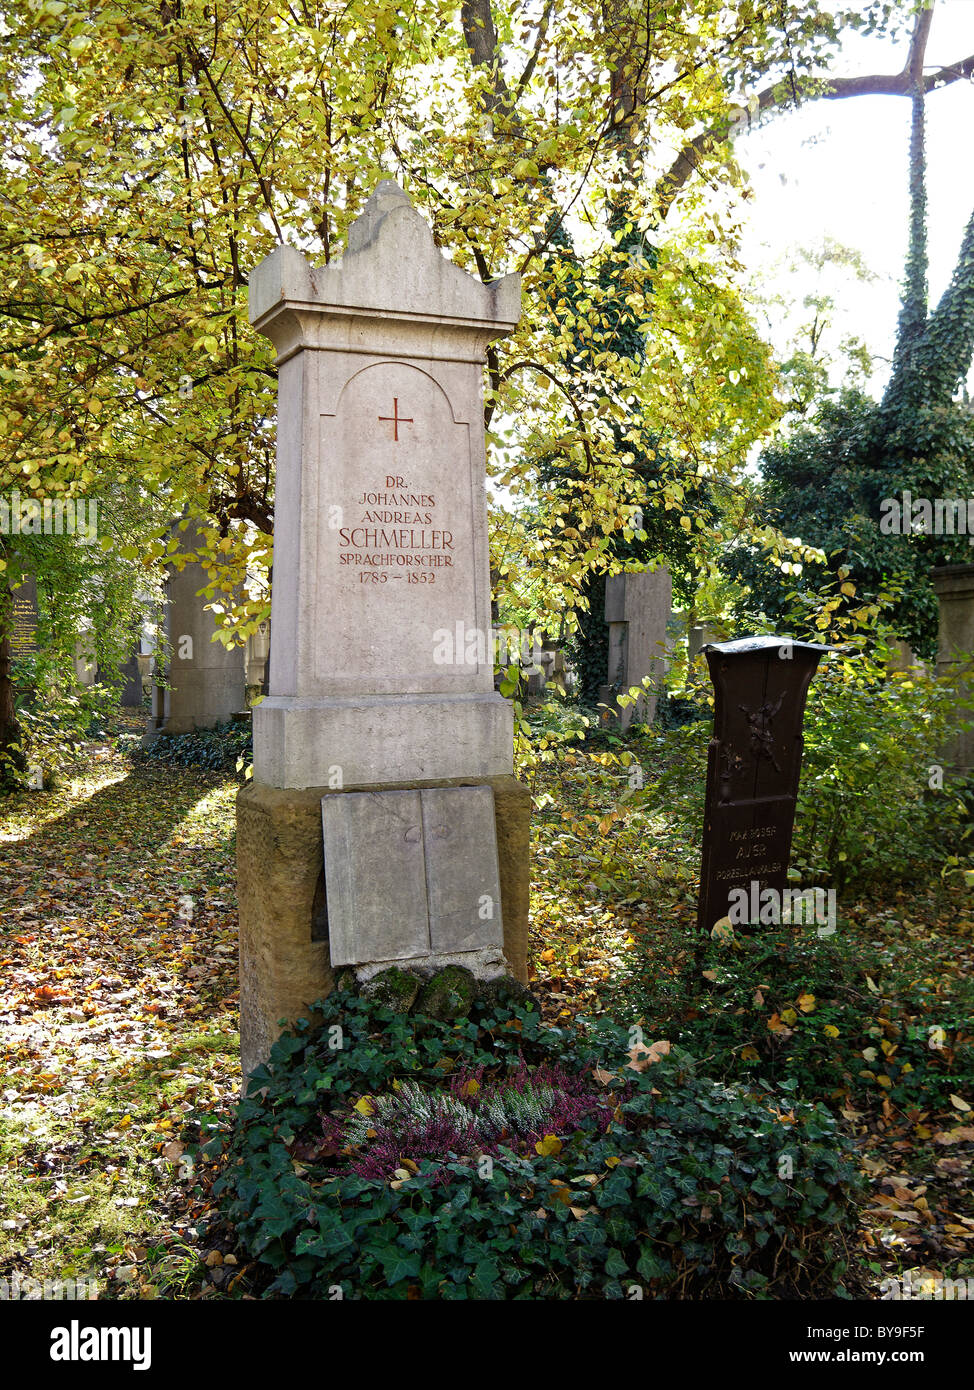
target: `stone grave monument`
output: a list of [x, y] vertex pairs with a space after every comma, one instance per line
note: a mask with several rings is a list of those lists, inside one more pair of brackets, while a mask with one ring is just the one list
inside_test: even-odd
[[246, 683], [249, 690], [261, 691], [264, 687], [270, 648], [270, 622], [266, 620], [259, 623], [257, 630], [248, 638], [245, 645], [246, 657]]
[[[209, 581], [205, 567], [194, 559], [180, 569], [172, 565], [166, 578], [164, 627], [169, 663], [165, 676], [169, 686], [155, 685], [147, 738], [178, 734], [214, 727], [245, 708], [244, 647], [227, 647], [212, 638], [218, 627], [214, 613], [206, 607], [209, 600], [200, 593]], [[200, 534], [191, 523], [183, 532], [175, 522], [176, 533], [187, 553], [195, 553]]]
[[465, 968], [474, 979], [526, 978], [530, 795], [514, 778], [512, 707], [494, 690], [481, 377], [488, 343], [513, 331], [521, 311], [517, 275], [485, 286], [439, 253], [428, 227], [397, 183], [382, 181], [351, 228], [345, 256], [316, 269], [295, 249], [280, 245], [250, 275], [250, 320], [278, 349], [279, 395], [269, 694], [254, 709], [254, 777], [237, 798], [242, 1061], [245, 1074], [265, 1057], [283, 1019], [294, 1020], [333, 987], [333, 967], [348, 966], [363, 983], [394, 967], [426, 981], [448, 966]]
[[665, 671], [666, 626], [671, 613], [672, 585], [670, 573], [664, 566], [653, 571], [627, 572], [607, 576], [605, 586], [605, 620], [609, 628], [607, 683], [599, 691], [599, 704], [607, 706], [611, 713], [606, 716], [617, 720], [621, 730], [626, 730], [634, 719], [646, 724], [651, 723], [656, 714], [657, 696], [654, 691], [644, 691], [633, 704], [619, 705], [616, 697], [641, 684], [645, 677], [661, 678]]
[[128, 660], [119, 669], [120, 703], [123, 707], [140, 708], [143, 702], [143, 681], [142, 672], [139, 661], [139, 650], [137, 645]]
[[[974, 564], [939, 566], [931, 571], [939, 609], [937, 667], [938, 674], [952, 682], [960, 698], [971, 699], [974, 694], [974, 577]], [[974, 729], [958, 732], [942, 754], [954, 771], [965, 774], [974, 773]], [[958, 716], [966, 722], [974, 722], [974, 711], [958, 709]]]
[[704, 646], [715, 694], [714, 731], [709, 750], [697, 927], [706, 932], [729, 913], [731, 891], [758, 885], [755, 897], [769, 887], [782, 896], [786, 883], [803, 748], [802, 727], [808, 688], [822, 656], [836, 648], [766, 635]]

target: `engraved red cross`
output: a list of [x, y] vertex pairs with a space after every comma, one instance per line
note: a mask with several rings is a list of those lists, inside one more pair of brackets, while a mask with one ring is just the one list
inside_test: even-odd
[[412, 417], [401, 417], [398, 413], [398, 398], [394, 398], [394, 414], [390, 417], [377, 417], [381, 421], [386, 421], [394, 423], [394, 440], [398, 443], [398, 423], [413, 423]]

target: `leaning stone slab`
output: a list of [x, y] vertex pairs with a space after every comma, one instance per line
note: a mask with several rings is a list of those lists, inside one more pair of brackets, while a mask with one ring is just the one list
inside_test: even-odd
[[489, 786], [461, 786], [408, 791], [354, 792], [322, 798], [325, 880], [332, 965], [356, 965], [391, 960], [432, 962], [442, 955], [455, 956], [503, 948], [499, 877], [495, 841], [493, 796]]
[[321, 802], [330, 953], [333, 966], [381, 960], [419, 958], [429, 953], [429, 929], [420, 791], [404, 790], [379, 793], [348, 793], [339, 797], [325, 797]]

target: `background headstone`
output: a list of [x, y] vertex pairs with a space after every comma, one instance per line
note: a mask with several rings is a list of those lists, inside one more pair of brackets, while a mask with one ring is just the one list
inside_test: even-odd
[[[967, 699], [974, 693], [974, 668], [970, 659], [974, 651], [974, 564], [936, 567], [932, 574], [939, 610], [937, 673], [952, 682], [960, 697]], [[943, 751], [944, 758], [954, 770], [967, 773], [974, 772], [974, 729], [959, 733]], [[974, 712], [958, 709], [958, 717], [974, 722]]]
[[121, 685], [120, 702], [122, 706], [136, 708], [141, 707], [143, 700], [143, 680], [142, 667], [139, 660], [139, 652], [135, 651], [120, 669], [119, 674]]
[[39, 618], [36, 579], [29, 575], [13, 593], [11, 626], [9, 635], [11, 655], [14, 659], [38, 652], [36, 637]]
[[670, 573], [664, 566], [652, 572], [625, 572], [607, 577], [605, 585], [605, 619], [609, 627], [607, 683], [599, 692], [599, 703], [609, 706], [622, 729], [627, 729], [633, 720], [649, 724], [655, 716], [658, 696], [654, 690], [644, 693], [632, 704], [621, 706], [616, 703], [616, 694], [626, 694], [631, 687], [639, 686], [646, 676], [658, 682], [666, 671], [666, 629], [671, 610], [672, 584]]
[[98, 675], [97, 655], [95, 645], [95, 634], [91, 628], [86, 628], [79, 634], [75, 645], [74, 662], [76, 677], [80, 685], [90, 687], [96, 683]]
[[692, 662], [705, 646], [719, 641], [720, 637], [712, 628], [705, 624], [694, 624], [687, 629], [688, 651], [688, 658]]
[[259, 624], [257, 631], [246, 640], [246, 683], [249, 688], [262, 688], [265, 682], [266, 668], [270, 650], [270, 621], [264, 621]]
[[[244, 647], [227, 647], [212, 638], [218, 626], [214, 613], [205, 607], [211, 601], [200, 594], [209, 580], [204, 566], [194, 559], [180, 569], [171, 567], [165, 583], [165, 628], [170, 664], [167, 673], [170, 688], [155, 687], [149, 736], [187, 733], [226, 722], [245, 705]], [[186, 552], [194, 553], [200, 538], [198, 531], [191, 525], [183, 531], [176, 529]]]
[[715, 693], [714, 730], [709, 751], [697, 926], [709, 932], [716, 922], [728, 914], [731, 889], [749, 888], [752, 883], [781, 892], [786, 885], [803, 745], [802, 727], [808, 688], [822, 655], [835, 648], [767, 636], [709, 645], [704, 649]]

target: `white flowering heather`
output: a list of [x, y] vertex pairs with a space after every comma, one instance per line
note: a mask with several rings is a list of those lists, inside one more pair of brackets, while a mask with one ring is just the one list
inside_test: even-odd
[[505, 1132], [512, 1137], [525, 1138], [543, 1129], [550, 1121], [558, 1098], [551, 1085], [527, 1083], [522, 1090], [511, 1089], [486, 1094], [476, 1108], [477, 1129], [485, 1139], [493, 1139]]
[[399, 1167], [403, 1158], [435, 1158], [496, 1151], [502, 1146], [526, 1151], [546, 1135], [567, 1134], [592, 1118], [603, 1132], [611, 1120], [611, 1107], [604, 1098], [589, 1091], [585, 1076], [545, 1065], [533, 1071], [522, 1065], [516, 1073], [501, 1078], [484, 1080], [484, 1069], [454, 1074], [447, 1089], [425, 1088], [412, 1081], [403, 1081], [391, 1092], [363, 1098], [345, 1118], [323, 1117], [323, 1129], [343, 1150], [359, 1150], [351, 1164], [352, 1171], [368, 1177], [384, 1177]]
[[372, 1114], [353, 1113], [345, 1128], [346, 1143], [360, 1145], [367, 1141], [370, 1130], [378, 1131], [388, 1129], [397, 1132], [431, 1128], [445, 1122], [462, 1132], [470, 1128], [473, 1117], [469, 1107], [451, 1095], [433, 1091], [425, 1091], [416, 1083], [404, 1082], [393, 1093], [370, 1097]]

